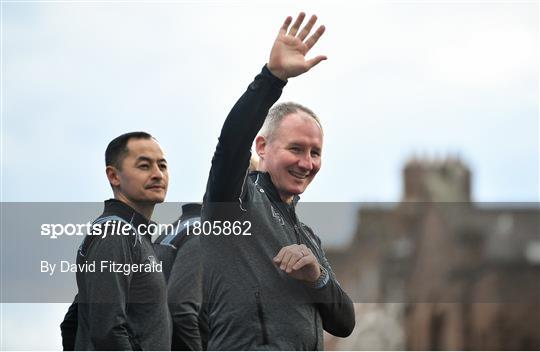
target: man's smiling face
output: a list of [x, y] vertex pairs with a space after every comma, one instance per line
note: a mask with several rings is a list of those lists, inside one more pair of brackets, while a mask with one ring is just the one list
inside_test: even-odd
[[258, 136], [257, 141], [257, 152], [261, 159], [261, 170], [269, 173], [273, 183], [277, 189], [282, 200], [289, 203], [295, 195], [302, 194], [321, 168], [321, 158], [323, 139], [323, 134], [319, 125], [313, 117], [302, 111], [298, 111], [284, 117], [274, 135], [269, 138]]

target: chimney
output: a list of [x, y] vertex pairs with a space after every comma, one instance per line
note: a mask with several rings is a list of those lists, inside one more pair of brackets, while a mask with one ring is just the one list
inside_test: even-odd
[[403, 170], [403, 176], [404, 184], [402, 201], [407, 202], [471, 202], [471, 174], [469, 169], [459, 158], [453, 157], [449, 157], [442, 159], [436, 159], [420, 158], [412, 157], [406, 164]]

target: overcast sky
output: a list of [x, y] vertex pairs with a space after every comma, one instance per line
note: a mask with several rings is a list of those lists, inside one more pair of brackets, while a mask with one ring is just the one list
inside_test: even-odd
[[[280, 101], [297, 101], [314, 109], [324, 122], [325, 138], [322, 170], [303, 197], [305, 201], [363, 202], [368, 201], [398, 201], [401, 196], [401, 170], [406, 160], [415, 154], [432, 158], [458, 154], [473, 171], [473, 199], [477, 201], [539, 201], [538, 44], [538, 2], [437, 2], [433, 1], [313, 2], [246, 1], [126, 2], [3, 2], [2, 6], [2, 201], [99, 201], [112, 196], [104, 174], [103, 153], [108, 142], [121, 133], [144, 129], [157, 137], [168, 155], [171, 177], [168, 201], [200, 201], [219, 131], [227, 112], [266, 62], [272, 42], [284, 18], [302, 11], [316, 14], [328, 30], [310, 54], [325, 54], [330, 58], [303, 76], [289, 80]], [[35, 306], [4, 305], [2, 349], [60, 349], [58, 325], [65, 305]], [[21, 339], [22, 325], [34, 337]], [[45, 327], [34, 334], [40, 323]]]

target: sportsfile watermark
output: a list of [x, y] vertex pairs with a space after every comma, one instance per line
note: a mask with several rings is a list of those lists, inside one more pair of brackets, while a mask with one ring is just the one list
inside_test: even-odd
[[[208, 209], [208, 216], [201, 219], [199, 210], [191, 212], [183, 208], [184, 203], [163, 203], [153, 212], [153, 222], [134, 222], [129, 226], [130, 219], [111, 219], [99, 224], [95, 220], [103, 211], [103, 203], [2, 203], [0, 272], [2, 276], [0, 303], [71, 303], [77, 290], [76, 274], [80, 272], [103, 272], [126, 276], [139, 272], [168, 272], [167, 258], [175, 253], [183, 257], [182, 247], [199, 250], [201, 258], [219, 254], [222, 248], [246, 248], [270, 237], [262, 225], [267, 224], [274, 230], [284, 232], [283, 242], [269, 242], [269, 253], [252, 257], [266, 269], [262, 278], [280, 270], [271, 262], [282, 246], [299, 240], [308, 242], [316, 236], [313, 245], [328, 262], [336, 280], [354, 302], [369, 303], [493, 303], [538, 302], [540, 289], [540, 203], [472, 203], [468, 202], [440, 203], [325, 203], [299, 202], [294, 209], [297, 217], [305, 226], [297, 233], [288, 225], [289, 215], [268, 207], [264, 222], [244, 222], [251, 213], [238, 210], [238, 204], [222, 204]], [[142, 242], [134, 241], [135, 231], [146, 234], [141, 240], [152, 240], [155, 254], [150, 253], [133, 263], [113, 258], [89, 258], [76, 260], [83, 240], [92, 239], [91, 243], [117, 244], [118, 237], [138, 251]], [[218, 257], [224, 270], [236, 270], [242, 262], [235, 258]], [[217, 219], [211, 211], [227, 214]]]
[[84, 236], [86, 235], [104, 238], [111, 235], [121, 235], [128, 236], [134, 234], [155, 236], [161, 234], [174, 235], [181, 231], [185, 230], [186, 235], [192, 235], [196, 236], [203, 235], [221, 235], [226, 236], [251, 235], [251, 221], [191, 221], [183, 222], [179, 220], [177, 223], [169, 224], [159, 224], [155, 223], [135, 225], [115, 220], [100, 223], [94, 223], [88, 222], [83, 224], [69, 223], [65, 224], [55, 223], [51, 223], [41, 224], [41, 230], [40, 235], [45, 236], [51, 239], [57, 239], [63, 236]]

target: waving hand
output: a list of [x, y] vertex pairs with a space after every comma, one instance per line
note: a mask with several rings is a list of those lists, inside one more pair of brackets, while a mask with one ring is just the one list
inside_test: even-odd
[[277, 77], [283, 80], [300, 75], [306, 72], [323, 60], [328, 59], [323, 54], [307, 60], [305, 56], [316, 43], [325, 31], [325, 27], [321, 25], [312, 35], [308, 37], [318, 18], [314, 14], [300, 31], [300, 27], [305, 17], [305, 13], [301, 12], [290, 29], [289, 28], [292, 21], [292, 17], [287, 17], [281, 28], [272, 48], [268, 65], [268, 69]]

